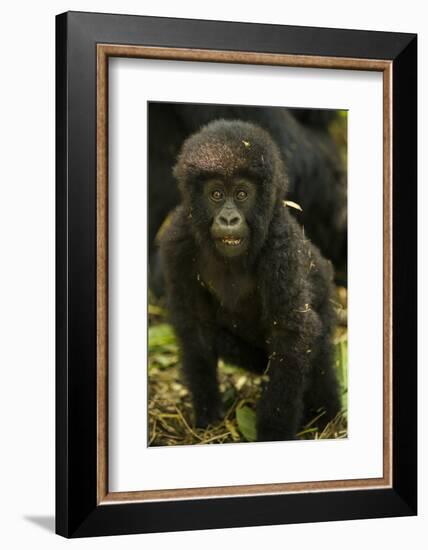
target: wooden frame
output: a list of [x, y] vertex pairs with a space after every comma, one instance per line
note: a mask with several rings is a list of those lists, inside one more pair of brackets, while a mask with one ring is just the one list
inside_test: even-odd
[[[416, 514], [416, 122], [416, 39], [414, 35], [228, 23], [67, 12], [57, 18], [57, 532], [65, 536], [81, 536], [126, 533], [402, 515]], [[107, 392], [108, 388], [107, 325], [108, 306], [107, 299], [108, 178], [107, 161], [108, 58], [113, 56], [197, 61], [382, 71], [384, 87], [384, 429], [384, 473], [383, 478], [231, 487], [114, 493], [108, 491]]]

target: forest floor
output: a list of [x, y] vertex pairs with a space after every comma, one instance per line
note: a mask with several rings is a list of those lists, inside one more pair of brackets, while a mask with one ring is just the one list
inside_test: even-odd
[[[166, 312], [163, 306], [151, 299], [149, 306], [149, 348], [148, 383], [148, 410], [149, 416], [148, 445], [159, 446], [242, 442], [254, 441], [256, 436], [255, 405], [260, 395], [264, 376], [258, 376], [236, 367], [219, 361], [219, 379], [225, 413], [223, 420], [205, 429], [198, 429], [193, 426], [192, 406], [188, 390], [184, 384], [180, 370], [178, 345], [172, 327], [168, 324]], [[347, 437], [347, 336], [346, 319], [347, 295], [345, 287], [338, 287], [338, 305], [340, 322], [335, 335], [336, 367], [342, 395], [342, 411], [320, 431], [317, 422], [322, 416], [322, 411], [299, 432], [298, 437], [302, 439], [327, 439]]]

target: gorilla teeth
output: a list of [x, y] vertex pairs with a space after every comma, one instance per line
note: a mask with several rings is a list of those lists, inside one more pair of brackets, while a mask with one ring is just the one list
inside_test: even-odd
[[236, 246], [240, 244], [241, 243], [241, 239], [235, 239], [227, 237], [226, 237], [222, 239], [222, 242], [228, 245]]

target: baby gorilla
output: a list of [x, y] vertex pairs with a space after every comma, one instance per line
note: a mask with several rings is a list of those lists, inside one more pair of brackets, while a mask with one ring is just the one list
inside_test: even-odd
[[209, 124], [185, 141], [174, 170], [183, 200], [160, 238], [161, 255], [165, 273], [170, 315], [181, 345], [183, 369], [193, 398], [196, 425], [202, 427], [221, 418], [221, 401], [217, 378], [218, 358], [258, 373], [265, 373], [267, 380], [257, 407], [257, 438], [261, 441], [294, 439], [302, 426], [324, 408], [323, 422], [330, 420], [340, 409], [332, 343], [335, 320], [333, 304], [333, 271], [331, 265], [305, 237], [304, 231], [286, 207], [287, 175], [277, 147], [266, 132], [253, 124], [239, 121], [218, 120]]

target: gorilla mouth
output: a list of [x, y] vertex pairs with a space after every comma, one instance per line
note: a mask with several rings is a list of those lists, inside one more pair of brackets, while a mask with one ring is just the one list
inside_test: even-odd
[[235, 238], [228, 236], [226, 236], [221, 239], [222, 243], [228, 246], [238, 246], [241, 244], [242, 240], [241, 238]]

